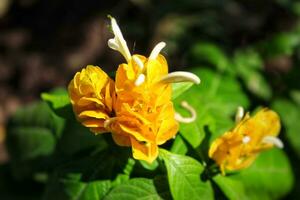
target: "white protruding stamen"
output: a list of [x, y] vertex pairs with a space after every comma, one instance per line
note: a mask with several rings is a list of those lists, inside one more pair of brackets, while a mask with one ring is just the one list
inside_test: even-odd
[[235, 122], [238, 123], [243, 119], [244, 115], [244, 111], [243, 107], [239, 106], [237, 109], [237, 111], [235, 117]]
[[177, 122], [186, 123], [190, 123], [196, 120], [197, 116], [197, 114], [194, 108], [191, 106], [185, 101], [183, 101], [182, 103], [181, 101], [181, 106], [190, 112], [191, 116], [192, 117], [184, 117], [180, 114], [176, 112], [175, 115], [175, 120], [179, 121]]
[[273, 136], [265, 136], [262, 140], [263, 144], [264, 143], [272, 144], [279, 148], [283, 148], [284, 146], [283, 142], [278, 138]]
[[246, 144], [250, 142], [251, 138], [248, 136], [244, 136], [242, 140], [243, 143]]
[[153, 60], [156, 59], [160, 52], [166, 45], [166, 44], [165, 42], [161, 42], [157, 44], [152, 51], [149, 57], [149, 60]]
[[142, 71], [144, 67], [144, 65], [140, 58], [136, 56], [133, 56], [133, 59], [140, 69]]
[[177, 71], [175, 72], [169, 73], [169, 74], [163, 77], [160, 81], [165, 83], [169, 83], [186, 82], [191, 82], [196, 84], [200, 84], [201, 81], [199, 77], [196, 75], [192, 73], [188, 72], [181, 71]]
[[136, 85], [134, 86], [140, 86], [143, 82], [144, 84], [145, 79], [145, 75], [144, 74], [140, 74], [137, 79], [136, 79], [134, 84]]
[[120, 52], [125, 58], [127, 62], [129, 62], [131, 58], [131, 55], [125, 40], [124, 39], [121, 31], [116, 21], [113, 17], [110, 17], [111, 21], [111, 25], [113, 33], [115, 37], [113, 39], [109, 39], [108, 42], [108, 46], [112, 49]]

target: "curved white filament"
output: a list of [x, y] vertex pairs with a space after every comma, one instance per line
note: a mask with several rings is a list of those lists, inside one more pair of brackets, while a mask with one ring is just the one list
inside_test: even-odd
[[110, 17], [111, 21], [111, 25], [114, 36], [114, 38], [108, 40], [108, 46], [112, 49], [118, 51], [123, 55], [127, 62], [129, 62], [131, 58], [131, 55], [125, 40], [124, 39], [121, 31], [115, 19], [116, 18]]
[[196, 84], [200, 84], [201, 81], [199, 77], [196, 75], [192, 73], [188, 72], [181, 71], [178, 71], [170, 73], [163, 77], [160, 81], [165, 83], [169, 83], [186, 82], [191, 82]]
[[182, 103], [181, 101], [181, 106], [190, 112], [191, 116], [192, 117], [184, 117], [180, 114], [176, 112], [175, 115], [175, 120], [179, 121], [177, 122], [186, 123], [190, 123], [196, 120], [197, 116], [197, 114], [194, 108], [191, 106], [185, 101], [183, 101]]
[[165, 42], [161, 42], [157, 44], [153, 49], [149, 57], [149, 60], [152, 60], [156, 59], [160, 52], [166, 45], [166, 44]]
[[265, 136], [262, 140], [263, 144], [264, 143], [272, 144], [279, 148], [283, 148], [284, 146], [283, 142], [278, 138], [273, 136]]
[[144, 66], [144, 65], [140, 58], [136, 56], [134, 56], [132, 57], [135, 62], [138, 66], [141, 72], [143, 70]]

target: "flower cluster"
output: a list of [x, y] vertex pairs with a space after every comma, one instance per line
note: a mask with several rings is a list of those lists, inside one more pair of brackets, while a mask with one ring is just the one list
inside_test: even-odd
[[108, 40], [108, 46], [113, 49], [120, 52], [127, 61], [119, 66], [116, 73], [115, 83], [102, 69], [96, 66], [88, 66], [80, 72], [78, 72], [70, 83], [68, 88], [70, 97], [74, 112], [78, 120], [96, 134], [107, 132], [111, 132], [114, 140], [118, 145], [125, 146], [131, 146], [133, 150], [133, 157], [137, 159], [144, 160], [150, 163], [155, 160], [158, 154], [158, 146], [175, 136], [178, 130], [178, 123], [176, 119], [173, 104], [171, 100], [172, 90], [170, 83], [186, 81], [200, 83], [200, 79], [196, 75], [186, 72], [178, 72], [168, 73], [168, 67], [166, 59], [159, 53], [164, 47], [166, 43], [162, 42], [155, 46], [149, 57], [138, 55], [131, 55], [126, 43], [115, 19], [111, 17], [111, 25], [115, 38]]
[[[117, 144], [121, 146], [131, 146], [133, 151], [133, 157], [137, 159], [144, 160], [150, 163], [154, 161], [158, 155], [158, 145], [164, 144], [168, 140], [172, 138], [176, 135], [179, 126], [178, 122], [190, 123], [196, 119], [196, 111], [186, 102], [182, 102], [182, 106], [186, 108], [193, 116], [190, 118], [184, 118], [180, 114], [175, 112], [171, 99], [172, 93], [171, 83], [188, 81], [199, 84], [201, 80], [195, 75], [188, 72], [176, 72], [168, 73], [168, 65], [164, 56], [159, 53], [165, 47], [165, 43], [161, 42], [156, 45], [148, 57], [136, 54], [131, 55], [120, 29], [115, 19], [111, 17], [111, 26], [115, 37], [108, 41], [108, 47], [121, 53], [126, 60], [126, 63], [119, 64], [114, 81], [103, 71], [99, 67], [90, 65], [81, 71], [76, 73], [68, 88], [70, 97], [74, 112], [78, 120], [96, 134], [107, 132], [111, 132], [112, 137]], [[255, 159], [258, 153], [274, 146], [283, 147], [282, 142], [276, 137], [279, 133], [280, 129], [280, 120], [278, 116], [275, 112], [265, 108], [252, 117], [247, 113], [245, 116], [243, 109], [239, 108], [236, 117], [236, 127], [225, 133], [211, 144], [209, 151], [209, 157], [213, 159], [219, 166], [223, 175], [228, 170], [236, 170], [248, 167]]]
[[215, 140], [212, 144], [209, 150], [209, 157], [216, 161], [216, 162], [220, 167], [222, 174], [225, 174], [225, 170], [237, 170], [245, 168], [252, 164], [256, 157], [259, 152], [272, 148], [274, 146], [281, 148], [283, 147], [283, 143], [277, 137], [280, 131], [280, 120], [278, 115], [274, 111], [264, 108], [256, 113], [252, 118], [248, 113], [244, 116], [242, 109], [239, 109], [236, 119], [237, 119], [237, 124], [234, 129], [225, 133], [225, 134]]

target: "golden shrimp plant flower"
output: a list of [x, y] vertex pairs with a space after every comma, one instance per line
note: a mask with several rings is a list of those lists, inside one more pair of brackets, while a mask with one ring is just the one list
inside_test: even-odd
[[275, 146], [282, 148], [283, 144], [279, 138], [277, 138], [280, 131], [280, 120], [278, 115], [273, 111], [266, 108], [260, 110], [251, 118], [248, 112], [245, 116], [243, 113], [243, 109], [239, 108], [236, 117], [237, 125], [231, 130], [226, 132], [220, 137], [213, 141], [209, 150], [209, 157], [213, 159], [219, 166], [223, 175], [225, 174], [225, 171], [239, 170], [240, 169], [246, 168], [251, 165], [254, 161], [258, 153], [271, 148]]
[[165, 47], [165, 43], [161, 42], [156, 45], [148, 57], [140, 55], [131, 55], [120, 29], [115, 19], [111, 17], [111, 27], [115, 37], [108, 41], [108, 46], [114, 50], [119, 51], [124, 57], [127, 62], [119, 65], [116, 74], [115, 82], [108, 77], [99, 67], [93, 66], [88, 66], [80, 72], [77, 73], [69, 85], [69, 93], [74, 112], [80, 122], [96, 134], [106, 132], [111, 132], [114, 140], [118, 145], [125, 146], [131, 146], [133, 151], [133, 158], [143, 160], [151, 163], [158, 157], [158, 145], [164, 144], [168, 140], [175, 136], [178, 130], [178, 121], [185, 121], [179, 117], [176, 121], [176, 114], [171, 100], [172, 92], [171, 83], [187, 81], [199, 84], [201, 80], [195, 75], [188, 72], [178, 72], [168, 73], [168, 65], [164, 56], [159, 53]]

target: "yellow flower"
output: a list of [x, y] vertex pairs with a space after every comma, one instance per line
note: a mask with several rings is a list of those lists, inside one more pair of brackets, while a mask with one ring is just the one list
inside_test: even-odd
[[[89, 66], [76, 74], [69, 86], [69, 92], [74, 111], [78, 119], [84, 126], [89, 127], [94, 133], [111, 132], [114, 140], [118, 145], [125, 146], [131, 146], [133, 150], [133, 158], [143, 160], [151, 163], [158, 157], [158, 146], [164, 143], [168, 140], [174, 137], [178, 130], [178, 123], [175, 117], [175, 112], [171, 98], [172, 89], [170, 83], [175, 82], [189, 81], [199, 84], [200, 80], [196, 75], [186, 72], [178, 72], [168, 73], [168, 67], [166, 59], [160, 53], [161, 49], [165, 47], [165, 42], [158, 43], [150, 54], [148, 58], [141, 55], [131, 55], [120, 29], [117, 24], [114, 18], [111, 18], [112, 29], [115, 36], [108, 41], [108, 46], [122, 54], [127, 62], [120, 65], [117, 70], [115, 84], [99, 67]], [[182, 116], [179, 120], [183, 121], [185, 120]], [[192, 120], [196, 117], [194, 113]]]
[[173, 105], [171, 101], [171, 95], [172, 89], [170, 83], [175, 82], [190, 81], [196, 83], [200, 83], [200, 79], [196, 75], [186, 72], [178, 72], [168, 73], [168, 67], [166, 59], [159, 53], [165, 46], [164, 42], [158, 43], [147, 58], [141, 55], [131, 55], [121, 32], [114, 18], [111, 18], [112, 29], [115, 37], [107, 42], [109, 47], [121, 53], [127, 61], [119, 66], [116, 75], [116, 82], [115, 86], [117, 98], [115, 104], [115, 112], [116, 116], [112, 119], [108, 120], [107, 127], [109, 127], [113, 135], [113, 138], [117, 144], [124, 146], [131, 146], [133, 150], [133, 157], [137, 159], [144, 160], [150, 163], [155, 160], [158, 154], [158, 146], [164, 143], [168, 140], [174, 137], [178, 130], [178, 123], [175, 119], [175, 113]]
[[121, 64], [118, 69], [116, 75], [116, 90], [117, 98], [115, 106], [116, 110], [115, 109], [116, 116], [111, 124], [111, 130], [113, 134], [113, 137], [117, 144], [125, 146], [132, 146], [134, 158], [146, 161], [150, 163], [155, 160], [158, 154], [158, 145], [165, 143], [168, 140], [175, 136], [178, 130], [178, 123], [175, 119], [175, 113], [171, 99], [171, 85], [160, 80], [168, 74], [168, 68], [166, 60], [161, 54], [154, 58], [146, 58], [140, 55], [133, 55], [128, 64]]
[[77, 72], [74, 77], [71, 81], [68, 87], [69, 94], [73, 108], [75, 114], [78, 120], [85, 126], [89, 128], [92, 132], [96, 133], [100, 133], [107, 132], [104, 126], [104, 122], [112, 116], [113, 112], [113, 103], [115, 99], [114, 84], [113, 80], [110, 79], [105, 72], [102, 71], [99, 67], [90, 65], [84, 69], [83, 68], [81, 72]]
[[234, 129], [225, 133], [225, 134], [215, 140], [212, 144], [209, 150], [209, 157], [216, 161], [219, 166], [224, 176], [226, 170], [237, 170], [245, 168], [252, 164], [259, 152], [269, 149], [275, 146], [282, 148], [283, 144], [277, 137], [280, 131], [280, 120], [278, 115], [274, 111], [264, 108], [256, 113], [253, 117], [250, 117], [248, 113], [239, 121]]

